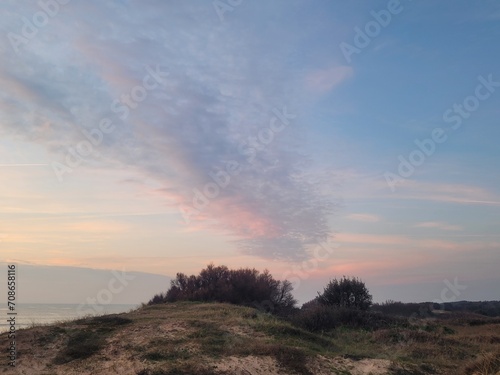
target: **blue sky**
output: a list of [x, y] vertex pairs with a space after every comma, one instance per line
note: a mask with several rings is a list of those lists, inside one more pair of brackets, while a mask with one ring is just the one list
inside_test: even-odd
[[[6, 1], [1, 5], [0, 120], [0, 261], [40, 267], [79, 267], [83, 269], [115, 269], [169, 276], [178, 272], [195, 273], [210, 261], [234, 267], [268, 268], [275, 276], [293, 279], [296, 293], [303, 303], [332, 278], [348, 274], [366, 280], [376, 299], [431, 300], [439, 298], [448, 281], [456, 279], [468, 287], [455, 299], [498, 299], [500, 184], [497, 164], [499, 157], [500, 52], [496, 45], [500, 35], [500, 7], [496, 1], [373, 1], [368, 3], [332, 1], [113, 1], [46, 0], [40, 2]], [[318, 243], [331, 249], [319, 257]]]

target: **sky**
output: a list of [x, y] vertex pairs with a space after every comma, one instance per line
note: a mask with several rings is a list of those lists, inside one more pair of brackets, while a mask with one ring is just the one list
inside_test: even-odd
[[[0, 277], [6, 277], [6, 264], [17, 263], [25, 302], [78, 302], [107, 289], [115, 277], [111, 270], [140, 274], [141, 288], [124, 285], [119, 302], [140, 303], [168, 287], [168, 278], [179, 272], [194, 274], [209, 263], [270, 270], [276, 278], [292, 280], [299, 302], [311, 300], [333, 277], [356, 276], [365, 281], [376, 301], [499, 300], [500, 230], [499, 118], [500, 110], [500, 4], [496, 1], [471, 2], [464, 0], [423, 1], [399, 0], [365, 2], [281, 0], [271, 2], [242, 0], [186, 1], [5, 0], [0, 6]], [[108, 274], [89, 284], [88, 279], [97, 272]], [[71, 284], [78, 294], [61, 286]]]

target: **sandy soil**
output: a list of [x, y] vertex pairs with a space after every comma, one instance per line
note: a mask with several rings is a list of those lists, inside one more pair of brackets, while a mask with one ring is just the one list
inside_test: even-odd
[[[342, 371], [351, 375], [381, 375], [388, 374], [391, 362], [387, 360], [371, 359], [365, 359], [358, 361], [342, 358], [336, 358], [330, 359], [320, 356], [316, 360], [308, 366], [310, 371], [316, 375], [323, 375], [338, 374]], [[282, 375], [287, 373], [285, 370], [281, 369], [273, 358], [248, 356], [249, 357], [229, 357], [218, 363], [216, 369], [229, 371], [233, 375]]]
[[[159, 312], [152, 312], [150, 317], [158, 319], [153, 322], [149, 319], [136, 319], [133, 324], [121, 326], [106, 337], [106, 343], [102, 349], [87, 359], [76, 359], [66, 364], [54, 365], [54, 359], [66, 347], [68, 340], [67, 334], [57, 334], [57, 326], [42, 326], [18, 331], [16, 336], [18, 355], [17, 367], [13, 368], [7, 367], [8, 361], [6, 353], [0, 357], [0, 374], [43, 375], [137, 375], [141, 370], [161, 367], [161, 362], [148, 361], [144, 359], [143, 355], [153, 340], [166, 340], [172, 342], [181, 342], [174, 349], [181, 347], [192, 355], [195, 360], [206, 367], [236, 375], [279, 375], [290, 374], [271, 356], [228, 356], [221, 359], [204, 355], [199, 345], [188, 338], [196, 330], [178, 318], [164, 319]], [[340, 357], [329, 358], [321, 356], [309, 360], [307, 366], [311, 373], [319, 375], [340, 374], [360, 375], [367, 374], [376, 375], [389, 374], [391, 362], [387, 360], [373, 359], [354, 360]], [[264, 337], [262, 333], [254, 332], [246, 325], [227, 325], [228, 338], [236, 337], [239, 343]], [[89, 327], [73, 322], [58, 329], [64, 333], [87, 329]], [[1, 334], [0, 339], [0, 347], [8, 348], [7, 334]]]

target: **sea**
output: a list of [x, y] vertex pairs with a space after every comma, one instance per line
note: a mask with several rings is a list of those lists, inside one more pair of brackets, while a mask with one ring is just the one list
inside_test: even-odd
[[[80, 309], [78, 304], [26, 304], [16, 303], [15, 310], [15, 326], [16, 330], [30, 327], [38, 325], [46, 325], [62, 321], [72, 320], [91, 315], [96, 315], [112, 314], [126, 312], [136, 309], [140, 305], [124, 304], [118, 304], [100, 305], [101, 311], [90, 310], [87, 305], [86, 309]], [[0, 304], [0, 333], [8, 331], [10, 327], [9, 318], [14, 315], [8, 315], [10, 312], [6, 303]]]

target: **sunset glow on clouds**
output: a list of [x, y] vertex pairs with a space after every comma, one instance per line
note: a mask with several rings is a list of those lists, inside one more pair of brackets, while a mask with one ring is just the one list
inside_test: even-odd
[[[491, 47], [500, 35], [500, 26], [488, 17], [499, 10], [497, 3], [487, 1], [480, 8], [463, 0], [434, 3], [407, 2], [391, 23], [347, 61], [339, 45], [355, 42], [355, 29], [372, 20], [371, 11], [386, 8], [386, 1], [363, 4], [296, 1], [245, 2], [220, 17], [210, 1], [127, 1], [103, 2], [74, 0], [60, 3], [42, 26], [26, 26], [41, 9], [34, 1], [7, 1], [1, 5], [0, 78], [0, 222], [0, 260], [45, 265], [130, 270], [172, 276], [177, 272], [194, 273], [211, 261], [234, 267], [269, 268], [278, 279], [283, 275], [302, 280], [296, 295], [305, 301], [330, 278], [343, 274], [356, 275], [371, 283], [375, 298], [412, 299], [404, 290], [425, 289], [417, 298], [433, 299], [443, 279], [458, 277], [475, 286], [494, 278], [500, 259], [500, 211], [498, 127], [500, 90], [493, 82], [488, 97], [463, 116], [463, 125], [456, 131], [443, 114], [457, 103], [466, 109], [480, 76], [500, 81], [498, 49]], [[444, 130], [447, 140], [436, 144], [429, 156], [417, 147], [437, 128]], [[392, 190], [383, 176], [388, 172], [396, 174], [410, 160], [418, 161]], [[323, 260], [311, 263], [317, 243], [338, 244]], [[498, 299], [498, 290], [488, 290], [480, 295]]]

